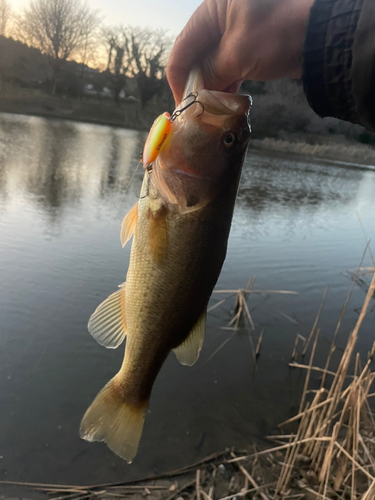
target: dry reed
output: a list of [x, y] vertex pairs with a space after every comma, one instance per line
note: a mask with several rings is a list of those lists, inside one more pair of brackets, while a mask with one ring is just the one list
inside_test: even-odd
[[[280, 425], [284, 427], [298, 420], [299, 426], [291, 441], [290, 435], [284, 437], [289, 441], [288, 446], [296, 452], [289, 452], [283, 465], [275, 493], [282, 497], [290, 488], [291, 471], [297, 466], [297, 453], [309, 460], [310, 470], [318, 479], [316, 491], [317, 497], [322, 499], [345, 498], [345, 494], [353, 500], [373, 498], [375, 475], [375, 424], [368, 400], [375, 376], [370, 367], [375, 349], [375, 342], [369, 354], [365, 366], [361, 368], [359, 356], [355, 356], [354, 377], [349, 377], [349, 370], [360, 328], [368, 310], [370, 302], [375, 292], [375, 274], [374, 274], [356, 324], [350, 335], [338, 368], [328, 391], [321, 385], [309, 407], [305, 402], [319, 329], [317, 332], [309, 363], [305, 382], [299, 414]], [[332, 375], [328, 368], [334, 347], [334, 341], [330, 349], [323, 375]], [[346, 301], [334, 335], [335, 340], [347, 303]], [[304, 486], [303, 481], [300, 486]]]
[[[225, 339], [207, 359], [206, 364], [210, 361], [234, 337], [239, 328], [241, 320], [247, 328], [249, 337], [253, 360], [256, 361], [260, 354], [261, 346], [263, 339], [264, 330], [261, 331], [255, 346], [252, 334], [256, 328], [252, 317], [251, 312], [269, 298], [272, 294], [290, 294], [294, 295], [298, 292], [283, 290], [268, 290], [254, 289], [255, 277], [250, 277], [245, 289], [214, 290], [213, 294], [224, 294], [229, 295], [209, 308], [208, 313], [221, 306], [234, 296], [235, 300], [234, 314], [227, 326], [221, 328], [232, 331], [232, 335]], [[258, 295], [267, 295], [262, 301], [250, 310], [248, 304], [248, 299], [251, 294]]]

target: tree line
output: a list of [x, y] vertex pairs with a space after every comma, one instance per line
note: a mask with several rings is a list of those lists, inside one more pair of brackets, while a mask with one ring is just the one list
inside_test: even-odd
[[142, 107], [156, 95], [161, 94], [168, 89], [165, 76], [166, 60], [173, 41], [164, 31], [123, 25], [111, 26], [104, 25], [100, 10], [90, 8], [84, 0], [30, 0], [29, 4], [19, 12], [13, 12], [9, 0], [0, 0], [0, 35], [13, 38], [37, 49], [48, 58], [51, 74], [49, 92], [55, 96], [58, 83], [69, 59], [81, 64], [83, 77], [89, 65], [99, 68], [112, 92], [114, 99], [119, 102], [121, 94], [130, 78], [135, 80]]
[[[129, 94], [135, 92], [143, 108], [155, 96], [164, 98], [155, 104], [169, 110], [173, 107], [173, 99], [165, 77], [166, 60], [172, 45], [172, 40], [164, 31], [123, 25], [109, 26], [105, 25], [100, 11], [90, 8], [85, 0], [31, 0], [20, 12], [12, 12], [9, 0], [0, 0], [0, 35], [8, 38], [0, 39], [0, 45], [5, 48], [0, 53], [0, 83], [5, 78], [15, 79], [10, 72], [3, 71], [4, 61], [12, 59], [11, 46], [21, 45], [8, 37], [25, 43], [17, 53], [19, 63], [15, 64], [19, 79], [30, 85], [32, 80], [46, 80], [43, 89], [54, 95], [82, 96], [84, 85], [90, 82], [96, 94], [106, 87], [110, 89], [112, 98], [119, 104], [124, 90]], [[300, 82], [284, 80], [273, 82], [245, 82], [242, 89], [253, 95], [257, 105], [252, 110], [253, 137], [268, 137], [283, 138], [283, 134], [302, 134], [314, 141], [317, 135], [328, 136], [337, 135], [364, 142], [375, 144], [375, 137], [360, 127], [333, 119], [320, 120], [307, 104]], [[99, 71], [89, 70], [95, 66]], [[49, 69], [38, 70], [42, 66]]]

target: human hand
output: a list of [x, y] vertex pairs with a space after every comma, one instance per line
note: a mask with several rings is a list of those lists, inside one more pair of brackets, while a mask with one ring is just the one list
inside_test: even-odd
[[305, 33], [311, 6], [315, 0], [205, 0], [193, 14], [185, 27], [176, 40], [167, 65], [167, 77], [177, 105], [181, 102], [184, 87], [190, 68], [194, 62], [201, 65], [205, 88], [220, 91], [224, 90], [237, 91], [242, 81], [246, 79], [255, 80], [268, 80], [286, 77], [297, 78], [301, 76], [302, 56]]

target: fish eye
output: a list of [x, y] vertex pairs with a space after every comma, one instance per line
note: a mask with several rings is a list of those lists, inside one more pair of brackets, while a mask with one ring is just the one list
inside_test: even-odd
[[224, 137], [224, 144], [226, 148], [230, 148], [238, 142], [238, 139], [236, 134], [232, 133], [227, 133]]

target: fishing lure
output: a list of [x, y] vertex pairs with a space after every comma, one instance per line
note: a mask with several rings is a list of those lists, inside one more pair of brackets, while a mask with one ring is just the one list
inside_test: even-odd
[[183, 107], [178, 107], [171, 115], [167, 112], [165, 112], [158, 117], [154, 122], [151, 128], [145, 144], [142, 159], [144, 168], [147, 168], [157, 157], [163, 148], [167, 143], [171, 133], [173, 121], [184, 111], [192, 105], [196, 103], [202, 105], [202, 114], [204, 110], [203, 104], [197, 100], [197, 93], [191, 93], [184, 99], [193, 98], [193, 100]]
[[165, 145], [169, 137], [171, 130], [172, 126], [171, 115], [167, 112], [165, 112], [156, 119], [153, 124], [150, 131], [145, 144], [143, 154], [143, 164], [145, 169], [150, 163], [154, 162], [160, 152]]

